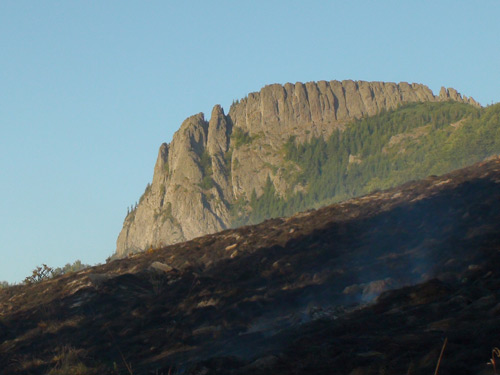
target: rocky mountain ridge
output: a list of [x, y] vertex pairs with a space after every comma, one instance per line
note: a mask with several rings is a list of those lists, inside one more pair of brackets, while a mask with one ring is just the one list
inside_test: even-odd
[[183, 241], [230, 227], [233, 214], [230, 209], [235, 202], [249, 200], [254, 190], [258, 197], [262, 192], [269, 177], [278, 194], [283, 194], [291, 189], [300, 190], [306, 187], [299, 185], [291, 186], [286, 177], [287, 171], [297, 167], [291, 164], [284, 168], [283, 145], [293, 135], [299, 143], [314, 137], [326, 137], [337, 129], [343, 129], [351, 120], [374, 115], [384, 110], [394, 109], [405, 103], [424, 102], [455, 101], [480, 106], [474, 99], [460, 95], [456, 90], [443, 88], [437, 96], [426, 86], [420, 84], [349, 81], [326, 81], [266, 86], [259, 92], [252, 93], [240, 101], [233, 103], [227, 116], [219, 104], [215, 106], [208, 122], [202, 113], [187, 118], [175, 134], [170, 144], [163, 143], [159, 150], [152, 183], [147, 188], [138, 205], [125, 219], [123, 228], [117, 240], [117, 256]]

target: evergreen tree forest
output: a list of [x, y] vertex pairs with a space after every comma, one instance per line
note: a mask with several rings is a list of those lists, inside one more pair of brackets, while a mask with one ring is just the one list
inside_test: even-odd
[[374, 116], [351, 122], [343, 131], [337, 130], [328, 138], [315, 138], [299, 145], [292, 136], [284, 147], [285, 160], [293, 162], [299, 167], [300, 173], [291, 174], [290, 186], [304, 185], [303, 192], [294, 193], [290, 192], [284, 197], [277, 194], [269, 177], [262, 195], [257, 197], [254, 191], [248, 202], [239, 201], [234, 208], [235, 212], [244, 207], [250, 207], [246, 214], [234, 218], [233, 226], [256, 223], [268, 218], [285, 216], [311, 208], [315, 208], [382, 189], [393, 187], [408, 181], [424, 178], [430, 175], [439, 175], [478, 162], [489, 156], [500, 153], [500, 104], [479, 109], [467, 104], [452, 102], [434, 103], [412, 103], [391, 111], [386, 111]]

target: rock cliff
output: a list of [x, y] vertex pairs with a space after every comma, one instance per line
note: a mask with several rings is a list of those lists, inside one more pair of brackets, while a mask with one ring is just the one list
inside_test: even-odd
[[232, 105], [227, 116], [219, 104], [214, 107], [209, 122], [201, 112], [185, 120], [169, 144], [161, 144], [152, 181], [141, 198], [137, 207], [127, 215], [117, 241], [117, 256], [179, 242], [228, 228], [234, 215], [230, 206], [249, 199], [253, 192], [260, 195], [269, 177], [279, 195], [292, 188], [301, 190], [302, 186], [290, 186], [285, 177], [283, 146], [292, 135], [300, 142], [311, 138], [328, 136], [336, 129], [343, 129], [351, 120], [376, 114], [383, 110], [393, 109], [405, 103], [414, 102], [457, 101], [479, 106], [473, 99], [462, 96], [455, 90], [442, 88], [437, 97], [427, 86], [420, 84], [350, 81], [326, 81], [267, 86]]

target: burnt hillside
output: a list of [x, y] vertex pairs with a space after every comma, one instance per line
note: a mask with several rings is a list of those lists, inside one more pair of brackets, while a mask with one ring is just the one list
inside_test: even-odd
[[165, 374], [169, 373], [206, 374], [327, 374], [427, 374], [434, 370], [445, 337], [448, 341], [439, 374], [493, 373], [486, 365], [493, 347], [500, 343], [500, 159], [494, 159], [439, 177], [433, 177], [317, 210], [203, 237], [28, 286], [18, 286], [0, 290], [0, 367], [5, 374], [79, 373], [84, 374]]

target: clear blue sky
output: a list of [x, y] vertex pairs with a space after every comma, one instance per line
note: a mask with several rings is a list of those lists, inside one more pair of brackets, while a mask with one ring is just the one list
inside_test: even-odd
[[80, 259], [86, 263], [102, 262], [114, 252], [116, 240], [128, 207], [137, 200], [151, 179], [158, 148], [162, 142], [169, 142], [185, 117], [200, 112], [209, 115], [213, 105], [221, 104], [227, 111], [232, 101], [271, 83], [341, 79], [425, 83], [436, 93], [442, 85], [455, 88], [485, 105], [500, 101], [500, 0], [470, 1], [248, 1], [43, 1], [1, 0], [0, 9], [0, 280], [20, 281], [42, 262], [55, 267]]

